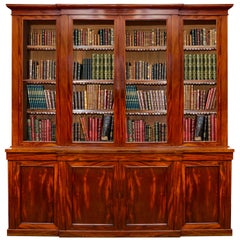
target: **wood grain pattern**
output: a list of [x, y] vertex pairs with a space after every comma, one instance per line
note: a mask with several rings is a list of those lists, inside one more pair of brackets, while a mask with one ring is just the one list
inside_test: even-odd
[[73, 223], [84, 224], [113, 224], [113, 173], [111, 168], [106, 168], [102, 167], [101, 169], [98, 167], [93, 168], [85, 167], [75, 167], [72, 171], [72, 199], [73, 203], [72, 214], [72, 219]]
[[129, 166], [129, 165], [125, 167], [126, 174], [125, 172], [126, 196], [125, 195], [126, 203], [126, 226], [141, 225], [152, 225], [167, 224], [168, 220], [168, 202], [169, 198], [168, 193], [169, 174], [167, 166]]
[[68, 169], [67, 174], [67, 182], [66, 200], [69, 206], [66, 210], [67, 222], [68, 228], [74, 229], [103, 228], [103, 227], [110, 228], [114, 228], [115, 224], [115, 190], [116, 164], [106, 162], [102, 164], [97, 163], [77, 162], [70, 162], [64, 166]]
[[219, 214], [219, 166], [200, 166], [192, 167], [194, 166], [185, 168], [185, 202], [186, 206], [185, 211], [185, 220], [187, 223], [191, 223], [202, 222], [200, 223], [209, 222], [218, 222]]
[[53, 183], [54, 169], [51, 167], [47, 167], [25, 166], [21, 168], [21, 177], [20, 181], [21, 189], [20, 195], [21, 197], [20, 202], [21, 200], [21, 220], [24, 222], [39, 222], [52, 223], [54, 219], [54, 181]]
[[228, 188], [231, 186], [231, 178], [229, 174], [231, 171], [231, 162], [223, 161], [192, 161], [184, 163], [183, 167], [183, 178], [185, 203], [183, 229], [187, 236], [192, 230], [197, 231], [197, 229], [215, 229], [217, 231], [222, 229], [226, 229], [225, 233], [227, 235], [231, 234], [230, 223], [230, 217], [227, 222], [226, 216], [230, 216], [231, 208], [230, 206], [231, 202], [231, 195]]
[[[33, 161], [25, 161], [9, 162], [9, 185], [12, 186], [9, 190], [9, 199], [10, 219], [8, 233], [10, 235], [20, 235], [18, 229], [22, 229], [25, 234], [29, 236], [30, 229], [36, 232], [46, 235], [57, 235], [57, 208], [58, 204], [56, 204], [58, 177], [58, 167], [55, 162], [45, 161], [40, 162], [32, 160]], [[35, 159], [33, 155], [31, 159]]]

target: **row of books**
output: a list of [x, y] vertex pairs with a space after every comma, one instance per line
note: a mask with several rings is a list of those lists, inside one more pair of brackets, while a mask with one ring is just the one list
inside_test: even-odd
[[126, 46], [142, 46], [146, 47], [147, 46], [166, 46], [167, 36], [166, 30], [165, 29], [155, 28], [157, 29], [136, 30], [126, 31]]
[[[167, 102], [166, 95], [166, 91], [162, 89], [163, 90], [137, 90], [138, 99], [139, 103], [140, 110], [166, 110], [167, 108]], [[131, 100], [132, 99], [128, 100], [131, 101]]]
[[200, 46], [216, 46], [216, 29], [197, 28], [192, 28], [188, 33], [185, 29], [184, 34], [184, 45], [187, 46], [195, 45]]
[[127, 85], [126, 88], [126, 109], [129, 110], [166, 110], [167, 108], [167, 104], [166, 91], [165, 89], [155, 90], [145, 90], [137, 89], [136, 85]]
[[113, 108], [113, 90], [109, 89], [101, 89], [101, 85], [87, 85], [85, 90], [79, 91], [74, 91], [73, 94], [73, 109], [77, 110], [80, 109], [84, 109], [105, 110], [109, 110]]
[[140, 120], [136, 119], [127, 119], [127, 132], [126, 141], [129, 142], [166, 142], [167, 140], [167, 127], [166, 123], [156, 122], [152, 125], [149, 124], [145, 121], [141, 119]]
[[91, 45], [113, 45], [114, 43], [114, 32], [113, 28], [103, 28], [99, 29], [85, 28], [79, 28], [81, 29], [75, 28], [73, 31], [73, 42], [74, 46]]
[[83, 58], [82, 63], [78, 62], [75, 61], [73, 65], [73, 79], [75, 80], [88, 79], [105, 79], [109, 80], [114, 78], [114, 55], [112, 54], [98, 54], [94, 53], [91, 58]]
[[27, 120], [27, 125], [28, 141], [39, 141], [43, 142], [48, 141], [56, 141], [56, 128], [55, 123], [52, 119], [48, 118], [44, 119], [38, 118], [36, 116], [32, 116], [31, 114]]
[[77, 122], [76, 119], [73, 124], [73, 141], [113, 141], [113, 131], [114, 123], [113, 116], [111, 115], [104, 115], [99, 117], [89, 116], [80, 116]]
[[33, 79], [52, 80], [56, 80], [56, 61], [54, 60], [49, 59], [47, 60], [36, 60], [30, 59], [29, 62], [29, 78], [30, 80]]
[[126, 79], [146, 80], [166, 80], [166, 73], [167, 75], [166, 66], [166, 62], [158, 63], [154, 63], [152, 64], [148, 62], [144, 61], [136, 61], [132, 62], [126, 62]]
[[192, 85], [184, 85], [184, 109], [187, 110], [212, 110], [216, 109], [216, 87], [212, 87], [207, 90], [208, 89], [201, 89], [197, 88], [197, 89]]
[[184, 54], [184, 79], [187, 80], [216, 80], [216, 55], [215, 53], [211, 53], [195, 54], [189, 53], [191, 54]]
[[45, 90], [44, 85], [31, 85], [29, 84], [25, 87], [27, 87], [27, 91], [28, 107], [31, 109], [45, 109], [52, 110], [56, 108], [56, 91], [54, 90], [46, 89]]
[[56, 46], [56, 30], [54, 29], [34, 29], [30, 31], [29, 36], [29, 45], [34, 46]]
[[187, 117], [187, 115], [184, 119], [184, 140], [185, 142], [194, 141], [216, 141], [217, 137], [217, 119], [216, 114], [205, 114], [203, 115], [196, 115], [192, 117]]

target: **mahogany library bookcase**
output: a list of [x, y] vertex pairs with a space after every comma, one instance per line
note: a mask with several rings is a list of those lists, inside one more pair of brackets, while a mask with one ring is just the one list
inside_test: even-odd
[[12, 145], [6, 152], [8, 163], [9, 189], [9, 220], [8, 235], [19, 235], [112, 237], [129, 236], [231, 235], [231, 166], [234, 150], [228, 147], [227, 72], [227, 16], [232, 4], [190, 5], [181, 4], [161, 5], [122, 5], [24, 4], [7, 4], [12, 14]]

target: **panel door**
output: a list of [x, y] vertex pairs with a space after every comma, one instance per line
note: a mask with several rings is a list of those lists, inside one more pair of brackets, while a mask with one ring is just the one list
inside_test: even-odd
[[189, 162], [184, 162], [183, 167], [183, 183], [184, 199], [183, 228], [184, 234], [188, 234], [194, 230], [195, 234], [197, 232], [204, 234], [204, 230], [215, 231], [219, 233], [223, 228], [225, 232], [231, 233], [230, 224], [230, 210], [231, 200], [230, 196], [231, 186], [231, 161], [225, 161], [220, 162], [216, 161], [191, 161]]
[[124, 211], [123, 222], [123, 229], [132, 230], [136, 229], [141, 230], [165, 230], [174, 229], [174, 215], [178, 216], [178, 211], [176, 208], [175, 202], [178, 197], [178, 191], [176, 190], [178, 181], [178, 174], [175, 175], [176, 182], [173, 178], [174, 169], [176, 169], [177, 164], [170, 162], [130, 162], [122, 164], [122, 168], [124, 200], [123, 207]]
[[71, 43], [72, 53], [72, 72], [71, 76], [72, 90], [72, 142], [76, 143], [89, 142], [114, 142], [114, 136], [114, 59], [114, 20], [99, 20], [99, 18], [94, 20], [92, 19], [85, 20], [79, 19], [72, 19], [72, 39]]
[[126, 110], [126, 142], [131, 143], [136, 142], [140, 143], [149, 142], [153, 142], [164, 143], [168, 142], [167, 115], [168, 115], [167, 108], [168, 80], [167, 66], [168, 56], [168, 45], [167, 36], [168, 32], [167, 25], [168, 20], [161, 17], [157, 20], [126, 20], [126, 27], [125, 37], [126, 45], [125, 49], [126, 61], [126, 67], [125, 74], [126, 84], [125, 88], [126, 96], [125, 104]]
[[9, 211], [10, 219], [8, 233], [10, 236], [13, 232], [15, 234], [18, 232], [22, 234], [41, 235], [56, 235], [58, 229], [57, 222], [58, 224], [57, 209], [57, 196], [58, 168], [55, 162], [43, 161], [15, 161], [17, 162], [9, 161], [9, 183], [10, 181], [9, 190]]
[[[116, 164], [111, 162], [104, 162], [100, 163], [95, 161], [93, 162], [72, 162], [64, 163], [63, 170], [61, 171], [66, 171], [66, 182], [61, 180], [63, 188], [67, 191], [64, 194], [65, 202], [63, 211], [65, 212], [66, 224], [66, 231], [79, 230], [83, 231], [86, 230], [90, 232], [94, 230], [105, 230], [114, 229], [116, 226], [116, 209], [117, 205], [116, 200]], [[79, 231], [78, 235], [82, 235]]]

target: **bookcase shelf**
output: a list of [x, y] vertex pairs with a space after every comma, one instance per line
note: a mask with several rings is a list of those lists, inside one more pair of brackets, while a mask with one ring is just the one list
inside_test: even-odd
[[46, 84], [55, 85], [56, 83], [56, 81], [54, 80], [37, 79], [25, 79], [22, 81], [30, 84], [37, 84], [35, 85], [40, 84]]
[[93, 84], [97, 84], [106, 85], [104, 84], [109, 85], [114, 84], [113, 80], [99, 79], [82, 79], [80, 80], [73, 80], [73, 84], [76, 85], [80, 84], [78, 85]]
[[188, 46], [190, 45], [185, 45], [184, 48], [185, 51], [209, 51], [216, 50], [216, 46], [208, 46], [194, 45], [194, 46], [192, 45]]
[[56, 46], [52, 46], [40, 45], [28, 45], [27, 48], [28, 50], [43, 51], [54, 51], [56, 50]]
[[73, 48], [73, 50], [86, 51], [93, 51], [91, 50], [98, 51], [112, 51], [114, 50], [114, 46], [110, 45], [92, 45], [88, 46], [90, 45], [79, 46], [74, 45]]
[[48, 110], [46, 109], [42, 110], [38, 109], [36, 110], [28, 109], [27, 112], [28, 114], [35, 115], [55, 115], [56, 113], [56, 111], [54, 110]]
[[166, 46], [127, 46], [126, 49], [126, 51], [134, 51], [138, 52], [157, 51], [166, 51], [167, 47], [166, 49]]
[[132, 85], [132, 84], [136, 85], [140, 84], [138, 85], [166, 85], [167, 83], [167, 81], [165, 80], [143, 80], [139, 79], [135, 80], [136, 79], [129, 79], [126, 81], [126, 85]]
[[100, 113], [100, 115], [105, 114], [113, 114], [113, 110], [75, 110], [74, 108], [73, 113], [74, 114], [95, 114], [99, 115]]
[[199, 114], [216, 114], [217, 112], [216, 111], [202, 110], [184, 110], [184, 114], [192, 115]]
[[26, 235], [72, 237], [165, 237], [197, 235], [231, 235], [231, 165], [234, 150], [228, 147], [227, 90], [227, 16], [232, 4], [200, 5], [169, 4], [161, 5], [75, 5], [71, 4], [39, 5], [9, 4], [12, 14], [12, 146], [6, 150], [9, 176], [9, 222], [8, 235]]
[[140, 110], [127, 110], [127, 115], [134, 115], [143, 116], [141, 115], [145, 116], [143, 115], [147, 116], [151, 116], [166, 115], [167, 113], [167, 111], [165, 110], [159, 110], [161, 111], [157, 110], [158, 111], [154, 110], [141, 110], [141, 113]]

